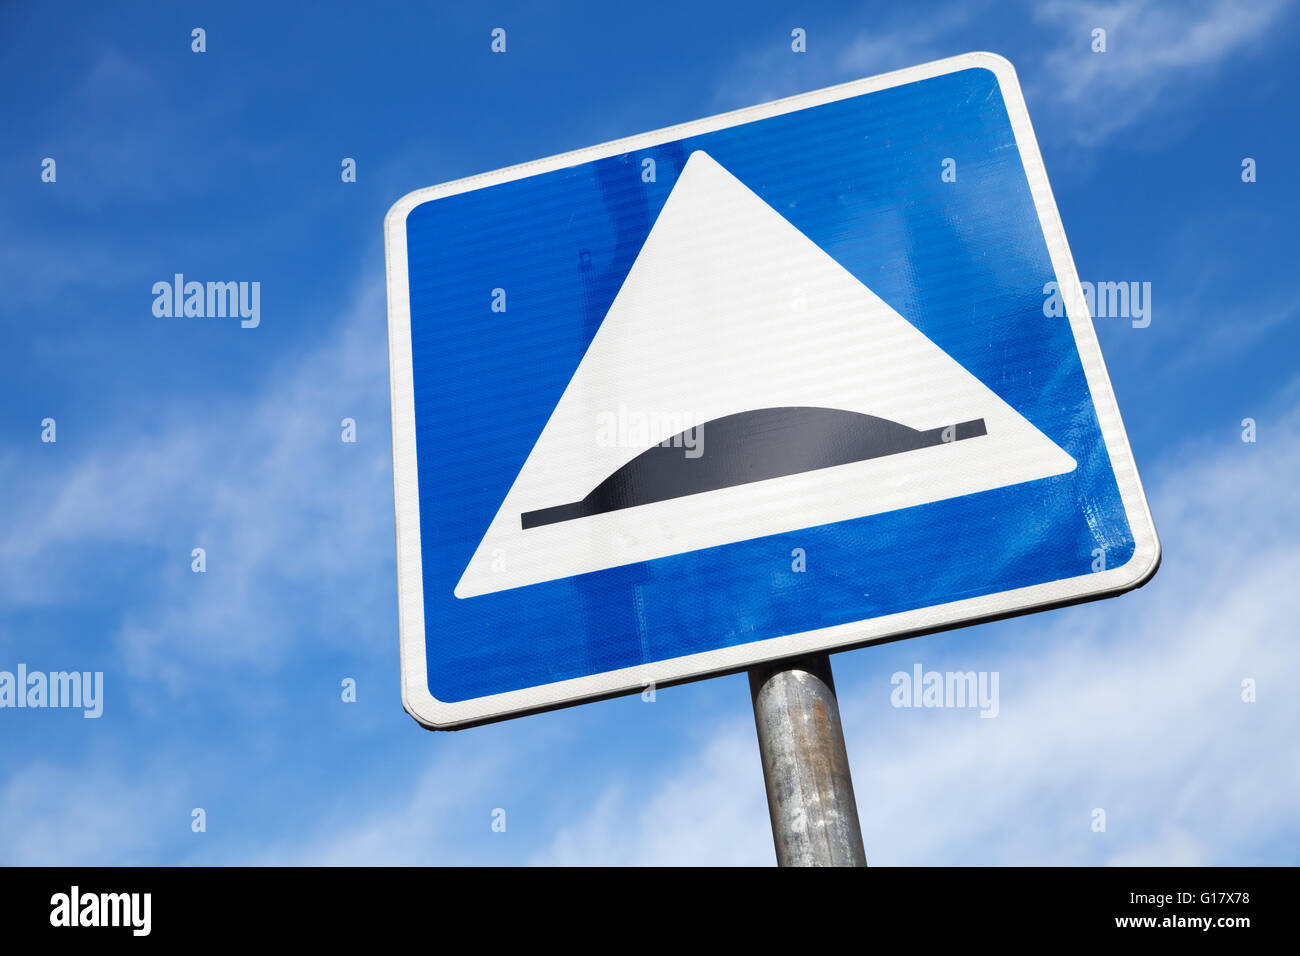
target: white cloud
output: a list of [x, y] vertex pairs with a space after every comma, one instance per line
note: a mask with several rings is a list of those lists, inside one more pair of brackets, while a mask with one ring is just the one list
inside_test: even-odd
[[[182, 401], [142, 428], [110, 428], [86, 451], [44, 473], [19, 474], [14, 460], [4, 466], [20, 505], [0, 542], [0, 586], [9, 605], [67, 603], [82, 574], [95, 574], [97, 563], [113, 562], [119, 549], [145, 550], [146, 574], [133, 582], [143, 595], [129, 606], [117, 638], [134, 675], [167, 680], [175, 689], [210, 664], [244, 664], [271, 670], [303, 639], [354, 644], [394, 617], [394, 594], [382, 583], [393, 558], [386, 340], [382, 289], [375, 283], [361, 290], [351, 310], [314, 350], [282, 363], [259, 393], [212, 402]], [[347, 416], [357, 420], [357, 444], [342, 443], [340, 422]], [[207, 573], [190, 573], [191, 549], [206, 549]]]
[[[313, 822], [311, 835], [302, 840], [285, 840], [251, 857], [255, 865], [461, 865], [494, 861], [538, 865], [769, 865], [775, 861], [753, 723], [733, 720], [677, 751], [684, 755], [668, 760], [629, 761], [613, 753], [594, 755], [582, 741], [556, 737], [553, 724], [518, 724], [430, 738], [438, 744], [412, 753], [437, 753], [430, 766], [411, 775], [411, 785], [381, 797], [342, 791], [333, 806]], [[243, 847], [218, 848], [222, 862], [250, 863]], [[506, 810], [506, 832], [492, 832], [492, 810]], [[611, 765], [574, 771], [593, 758]]]
[[[787, 42], [769, 42], [742, 55], [720, 75], [713, 102], [717, 111], [733, 109], [979, 49], [988, 49], [1007, 56], [1016, 66], [1037, 126], [1081, 146], [1096, 147], [1154, 117], [1165, 116], [1194, 101], [1219, 68], [1267, 40], [1287, 9], [1290, 0], [1268, 0], [1247, 4], [1218, 0], [1159, 5], [1133, 0], [1104, 3], [1082, 0], [1024, 4], [1023, 32], [1002, 28], [998, 43], [988, 44], [985, 29], [991, 15], [988, 4], [949, 1], [928, 8], [922, 17], [909, 7], [902, 15], [877, 19], [864, 28], [845, 20], [839, 30], [810, 30], [808, 53], [792, 53]], [[1107, 53], [1091, 52], [1092, 29], [1107, 30]]]
[[0, 866], [47, 866], [56, 864], [103, 865], [141, 865], [153, 862], [160, 843], [156, 834], [158, 815], [174, 804], [178, 815], [175, 827], [188, 829], [188, 811], [177, 797], [178, 787], [174, 775], [142, 774], [129, 778], [112, 767], [60, 766], [37, 762], [8, 777], [0, 787]]
[[699, 746], [697, 755], [685, 757], [669, 768], [649, 763], [584, 803], [591, 808], [579, 818], [560, 827], [548, 846], [534, 856], [533, 862], [545, 865], [770, 865], [775, 861], [755, 732], [752, 723], [732, 723]]
[[[1217, 68], [1267, 37], [1287, 6], [1286, 0], [1265, 0], [1244, 4], [1226, 0], [1158, 5], [1131, 0], [1106, 3], [1059, 0], [1032, 6], [1034, 19], [1055, 37], [1042, 58], [1023, 73], [1031, 102], [1051, 100], [1053, 110], [1069, 118], [1063, 125], [1080, 144], [1098, 145], [1153, 114], [1165, 114], [1191, 97], [1210, 79]], [[1107, 30], [1107, 52], [1091, 52], [1091, 34], [1097, 28]]]
[[749, 106], [802, 92], [910, 66], [967, 50], [954, 47], [952, 39], [974, 14], [975, 8], [969, 4], [949, 3], [931, 8], [924, 17], [917, 18], [911, 10], [883, 22], [875, 21], [869, 29], [834, 31], [809, 27], [808, 53], [792, 53], [789, 37], [775, 36], [769, 43], [746, 52], [724, 70], [714, 89], [713, 110], [724, 111]]
[[[492, 815], [508, 765], [507, 758], [520, 756], [514, 748], [476, 748], [469, 754], [463, 748], [447, 747], [431, 766], [415, 778], [411, 787], [400, 798], [384, 800], [381, 811], [358, 812], [355, 794], [343, 793], [306, 842], [283, 841], [248, 858], [239, 847], [222, 847], [217, 850], [222, 860], [243, 865], [381, 866], [430, 866], [469, 865], [475, 862], [475, 844], [486, 849], [492, 840], [509, 847], [510, 818], [507, 812], [505, 835], [491, 831]], [[513, 808], [512, 801], [500, 800]]]

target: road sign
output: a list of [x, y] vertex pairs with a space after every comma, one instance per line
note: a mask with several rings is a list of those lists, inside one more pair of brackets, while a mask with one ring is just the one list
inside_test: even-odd
[[[454, 727], [814, 653], [1119, 593], [1145, 582], [1159, 563], [1159, 545], [1013, 68], [994, 54], [972, 53], [413, 192], [394, 205], [386, 220], [394, 461], [404, 707], [426, 727]], [[1068, 315], [1043, 307], [1058, 286]]]

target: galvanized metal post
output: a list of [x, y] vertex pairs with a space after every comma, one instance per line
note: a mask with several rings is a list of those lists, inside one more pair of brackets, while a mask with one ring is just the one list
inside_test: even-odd
[[778, 864], [782, 866], [867, 866], [829, 659], [825, 654], [761, 665], [748, 671]]

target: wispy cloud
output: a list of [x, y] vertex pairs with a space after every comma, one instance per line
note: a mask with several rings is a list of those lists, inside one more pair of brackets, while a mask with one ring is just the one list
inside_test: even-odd
[[685, 757], [671, 767], [649, 767], [599, 794], [583, 817], [560, 827], [548, 846], [534, 856], [533, 863], [548, 865], [771, 865], [775, 860], [755, 731], [750, 721], [731, 723], [702, 744], [697, 754]]
[[[386, 344], [382, 290], [373, 283], [361, 289], [351, 311], [317, 348], [275, 369], [263, 390], [247, 398], [227, 396], [213, 403], [179, 402], [148, 430], [108, 427], [84, 453], [68, 444], [71, 460], [36, 472], [25, 471], [15, 457], [0, 464], [17, 515], [0, 538], [0, 586], [10, 607], [68, 601], [81, 577], [127, 548], [148, 570], [136, 579], [119, 626], [118, 643], [133, 674], [179, 686], [215, 664], [241, 664], [273, 670], [300, 640], [352, 644], [393, 618], [391, 576], [382, 573], [393, 561], [390, 462]], [[357, 444], [341, 442], [341, 421], [347, 416], [357, 421]], [[207, 572], [190, 573], [191, 550], [205, 548]]]
[[[19, 769], [0, 782], [0, 864], [12, 866], [46, 866], [58, 863], [89, 865], [145, 865], [155, 860], [160, 844], [156, 824], [161, 808], [178, 803], [178, 776], [170, 770], [162, 777], [151, 775], [126, 775], [113, 765], [70, 766], [44, 761]], [[177, 828], [185, 825], [178, 812]]]
[[977, 14], [978, 4], [944, 3], [929, 9], [924, 17], [917, 17], [909, 10], [879, 19], [867, 29], [847, 29], [843, 32], [811, 28], [807, 53], [793, 53], [789, 37], [777, 35], [741, 55], [725, 69], [714, 87], [713, 108], [717, 111], [731, 110], [854, 79], [878, 74], [965, 51], [953, 41]]
[[[1161, 5], [1133, 0], [1105, 3], [1059, 0], [1031, 6], [1034, 21], [1042, 27], [1046, 53], [1021, 74], [1029, 87], [1031, 100], [1047, 100], [1067, 119], [1063, 125], [1079, 144], [1096, 146], [1149, 117], [1169, 113], [1186, 104], [1204, 84], [1211, 81], [1218, 68], [1266, 39], [1289, 5], [1288, 0], [1268, 0], [1246, 4], [1217, 0]], [[1106, 30], [1106, 53], [1093, 53], [1090, 42], [1094, 28]]]
[[[1081, 146], [1098, 147], [1155, 116], [1171, 114], [1191, 103], [1220, 67], [1266, 41], [1291, 5], [1291, 0], [1268, 0], [1246, 5], [1220, 0], [1160, 5], [1134, 0], [1105, 3], [1080, 0], [1024, 4], [1024, 30], [1008, 31], [1003, 24], [994, 38], [986, 30], [988, 4], [950, 2], [928, 7], [923, 17], [913, 10], [873, 20], [869, 27], [818, 30], [810, 35], [808, 53], [795, 54], [785, 42], [771, 42], [742, 55], [722, 73], [713, 102], [718, 110], [732, 109], [974, 50], [987, 49], [1007, 56], [1016, 66], [1038, 124]], [[1107, 30], [1106, 53], [1091, 51], [1093, 29]]]
[[[492, 811], [500, 801], [515, 811], [517, 803], [501, 798], [511, 759], [521, 756], [515, 748], [499, 747], [487, 749], [477, 747], [472, 754], [462, 747], [443, 753], [398, 796], [386, 795], [360, 812], [355, 800], [339, 799], [322, 812], [312, 833], [303, 841], [282, 840], [254, 851], [251, 859], [244, 853], [253, 848], [213, 847], [214, 858], [231, 863], [261, 865], [360, 866], [431, 866], [468, 865], [483, 859], [494, 838], [501, 848], [509, 848], [511, 819], [507, 811], [505, 833], [498, 835], [492, 832]], [[373, 810], [377, 802], [383, 807], [379, 813]]]

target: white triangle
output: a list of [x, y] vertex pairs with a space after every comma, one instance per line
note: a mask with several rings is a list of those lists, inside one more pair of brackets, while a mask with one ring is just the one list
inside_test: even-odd
[[[457, 585], [456, 597], [471, 597], [705, 548], [895, 510], [1069, 472], [1073, 459], [709, 156], [693, 152], [597, 333]], [[864, 413], [924, 431], [982, 418], [988, 434], [942, 445], [699, 493], [524, 529], [521, 515], [581, 500], [601, 482], [652, 445], [725, 415], [779, 407], [818, 407]], [[708, 455], [708, 428], [703, 428], [702, 449]], [[619, 418], [629, 427], [611, 435]]]

